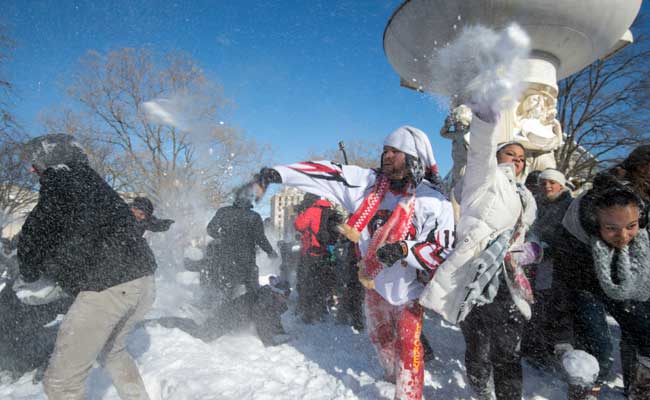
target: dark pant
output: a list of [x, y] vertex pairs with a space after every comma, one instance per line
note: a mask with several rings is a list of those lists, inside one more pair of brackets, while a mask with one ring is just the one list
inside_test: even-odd
[[239, 260], [224, 258], [222, 259], [213, 259], [209, 261], [205, 276], [202, 280], [209, 291], [215, 291], [208, 298], [216, 297], [217, 299], [228, 300], [234, 299], [239, 293], [240, 285], [244, 285], [247, 293], [256, 291], [260, 288], [259, 281], [259, 268], [253, 261], [244, 259]]
[[460, 325], [466, 343], [465, 360], [468, 379], [473, 389], [480, 398], [490, 398], [491, 389], [489, 385], [490, 376], [493, 376], [495, 394], [497, 399], [520, 400], [522, 395], [522, 373], [520, 345], [524, 327], [524, 319], [514, 304], [505, 283], [501, 282], [498, 294], [492, 303], [475, 307]]
[[572, 316], [564, 311], [566, 299], [566, 291], [562, 291], [555, 288], [535, 291], [535, 302], [532, 306], [532, 319], [526, 323], [521, 348], [522, 355], [535, 366], [546, 367], [551, 366], [554, 360], [554, 348], [557, 343], [570, 343], [572, 335]]
[[[574, 318], [575, 347], [591, 354], [598, 360], [600, 369], [598, 380], [603, 381], [610, 372], [613, 363], [612, 354], [613, 347], [609, 327], [606, 320], [606, 313], [610, 314], [619, 324], [621, 331], [621, 336], [625, 343], [625, 347], [623, 356], [625, 359], [628, 349], [636, 349], [636, 354], [646, 357], [650, 357], [650, 310], [650, 302], [618, 301], [608, 298], [598, 297], [587, 291], [574, 292], [573, 300], [576, 308]], [[623, 366], [627, 373], [634, 367], [630, 365], [631, 360], [627, 359]], [[636, 358], [627, 354], [627, 358]]]
[[356, 261], [341, 263], [337, 272], [337, 283], [339, 294], [339, 302], [337, 312], [337, 320], [339, 323], [348, 324], [359, 330], [363, 329], [363, 315], [364, 289], [359, 280], [357, 274], [357, 268]]
[[298, 310], [302, 318], [306, 322], [312, 322], [316, 320], [320, 320], [327, 309], [327, 300], [332, 295], [335, 282], [335, 278], [333, 266], [329, 262], [326, 256], [317, 256], [305, 255], [299, 268], [298, 275], [297, 289], [299, 298], [298, 301]]

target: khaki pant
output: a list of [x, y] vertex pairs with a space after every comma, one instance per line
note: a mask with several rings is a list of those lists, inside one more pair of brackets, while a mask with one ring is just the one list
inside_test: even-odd
[[85, 382], [96, 359], [102, 354], [101, 363], [109, 373], [120, 397], [124, 400], [149, 400], [148, 396], [136, 364], [126, 350], [126, 338], [137, 322], [141, 321], [152, 305], [155, 298], [155, 285], [153, 276], [146, 276], [112, 287], [100, 292], [86, 291], [80, 292], [61, 324], [53, 353], [43, 380], [44, 389], [49, 400], [80, 400], [85, 398]]

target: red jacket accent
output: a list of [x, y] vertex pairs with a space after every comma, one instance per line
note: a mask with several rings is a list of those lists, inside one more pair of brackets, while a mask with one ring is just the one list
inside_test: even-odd
[[328, 251], [318, 241], [316, 237], [319, 231], [322, 213], [323, 208], [328, 208], [332, 206], [328, 200], [324, 199], [318, 200], [311, 206], [301, 213], [297, 215], [294, 225], [297, 231], [301, 232], [301, 253], [315, 256], [323, 255]]

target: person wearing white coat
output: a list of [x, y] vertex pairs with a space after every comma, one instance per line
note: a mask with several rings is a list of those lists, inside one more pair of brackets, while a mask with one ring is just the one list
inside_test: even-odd
[[424, 352], [421, 339], [423, 309], [417, 302], [426, 282], [451, 251], [453, 244], [454, 217], [451, 203], [437, 188], [437, 168], [429, 139], [425, 133], [414, 127], [402, 126], [386, 137], [381, 158], [381, 168], [376, 170], [347, 165], [340, 165], [324, 161], [299, 163], [262, 169], [254, 181], [263, 190], [271, 183], [280, 183], [298, 188], [339, 203], [352, 214], [340, 227], [344, 235], [353, 242], [358, 242], [362, 257], [359, 268], [359, 279], [366, 289], [365, 294], [366, 327], [384, 370], [386, 380], [396, 383], [394, 400], [422, 400], [424, 380]]
[[[529, 317], [530, 307], [519, 295], [521, 289], [530, 289], [524, 276], [515, 277], [514, 284], [507, 279], [507, 268], [501, 268], [504, 257], [510, 266], [525, 265], [538, 256], [535, 248], [524, 247], [525, 233], [534, 221], [536, 213], [535, 201], [532, 195], [520, 182], [524, 174], [525, 159], [523, 147], [516, 143], [497, 144], [498, 123], [488, 122], [474, 114], [466, 171], [463, 178], [460, 205], [460, 219], [456, 228], [456, 248], [441, 266], [425, 289], [419, 300], [423, 306], [434, 310], [453, 323], [460, 323], [466, 342], [466, 367], [470, 383], [475, 392], [483, 399], [493, 398], [492, 390], [489, 386], [490, 376], [493, 376], [495, 394], [498, 399], [521, 399], [522, 384], [521, 359], [519, 348], [525, 317]], [[480, 307], [474, 307], [477, 301], [468, 301], [472, 286], [477, 289], [477, 278], [485, 264], [476, 261], [481, 259], [488, 247], [504, 237], [504, 251], [497, 258], [494, 278], [478, 287], [479, 295], [484, 296], [490, 284], [494, 291], [485, 295], [490, 298]], [[522, 286], [517, 283], [518, 278], [523, 278]]]

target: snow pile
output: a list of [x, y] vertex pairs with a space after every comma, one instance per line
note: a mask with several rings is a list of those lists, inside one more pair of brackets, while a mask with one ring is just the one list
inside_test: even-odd
[[63, 291], [60, 286], [53, 281], [42, 276], [41, 278], [33, 282], [26, 283], [21, 279], [19, 279], [14, 283], [13, 288], [19, 300], [25, 304], [34, 305], [41, 305], [56, 301], [67, 296]]
[[523, 88], [522, 81], [526, 74], [526, 61], [530, 52], [530, 38], [518, 25], [513, 23], [500, 33], [479, 25], [465, 27], [462, 33], [451, 43], [438, 51], [432, 59], [432, 82], [436, 82], [436, 87], [443, 86], [446, 95], [453, 96], [452, 103], [457, 104], [468, 104], [472, 106], [487, 106], [494, 113], [512, 106], [518, 99]]
[[572, 384], [584, 387], [591, 387], [595, 382], [599, 372], [598, 360], [590, 354], [581, 350], [569, 350], [562, 355], [562, 365], [567, 375], [569, 380]]
[[[207, 344], [178, 329], [150, 326], [135, 330], [129, 340], [129, 350], [136, 360], [152, 400], [360, 400], [392, 400], [394, 393], [394, 385], [383, 380], [383, 372], [365, 332], [358, 332], [347, 326], [336, 325], [329, 316], [324, 323], [304, 325], [293, 313], [295, 304], [291, 304], [288, 312], [283, 315], [283, 326], [292, 339], [288, 343], [273, 347], [264, 347], [251, 326], [227, 335]], [[426, 364], [424, 399], [474, 399], [465, 375], [464, 360], [464, 340], [458, 327], [450, 325], [432, 314], [425, 319], [423, 330], [433, 347], [436, 359]], [[174, 275], [158, 273], [156, 278], [157, 298], [153, 309], [147, 317], [176, 316], [193, 318], [200, 322], [202, 311], [197, 304], [201, 293], [197, 273], [179, 272]], [[524, 363], [524, 398], [533, 400], [566, 399], [566, 384], [556, 375], [535, 370]], [[19, 400], [46, 400], [41, 384], [32, 384], [33, 372], [25, 375], [15, 382], [0, 382], [0, 399]], [[92, 372], [87, 385], [87, 399], [92, 400], [120, 400], [106, 372], [96, 367]], [[622, 400], [622, 395], [605, 387], [601, 399]], [[260, 283], [264, 285], [269, 277], [261, 277]]]
[[184, 258], [187, 258], [193, 261], [200, 261], [204, 256], [203, 251], [197, 247], [191, 246], [189, 246], [185, 248], [184, 253]]

